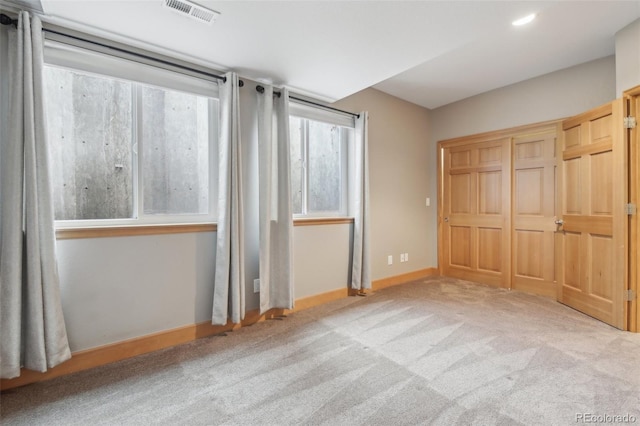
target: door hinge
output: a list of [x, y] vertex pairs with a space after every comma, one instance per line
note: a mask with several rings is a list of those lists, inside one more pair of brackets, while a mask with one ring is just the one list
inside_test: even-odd
[[624, 127], [628, 129], [632, 129], [636, 127], [637, 123], [636, 118], [633, 116], [626, 116], [628, 117], [624, 117]]
[[636, 294], [635, 290], [628, 289], [630, 290], [626, 290], [625, 295], [625, 301], [632, 301], [636, 299]]
[[627, 215], [634, 215], [637, 213], [637, 209], [636, 204], [630, 203], [629, 203], [625, 205], [625, 211]]

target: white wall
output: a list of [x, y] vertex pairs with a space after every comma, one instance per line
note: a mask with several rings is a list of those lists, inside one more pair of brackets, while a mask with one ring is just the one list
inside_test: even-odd
[[205, 321], [211, 320], [215, 256], [215, 232], [203, 233], [62, 240], [57, 242], [59, 268], [64, 315], [72, 352]]
[[615, 91], [616, 81], [614, 56], [610, 56], [491, 91], [432, 110], [432, 141], [479, 133], [549, 120], [558, 119], [574, 115], [615, 99]]
[[253, 293], [253, 280], [259, 277], [259, 249], [258, 208], [258, 155], [257, 132], [257, 100], [258, 93], [255, 89], [256, 83], [244, 78], [245, 86], [240, 91], [241, 145], [243, 160], [243, 189], [245, 196], [243, 201], [245, 233], [245, 280], [246, 310], [259, 309], [259, 294]]
[[[426, 166], [433, 158], [434, 152], [429, 147], [429, 110], [374, 89], [366, 89], [335, 103], [336, 107], [355, 112], [369, 110], [369, 155], [370, 185], [372, 278], [380, 279], [437, 266], [435, 248], [437, 235], [428, 225], [436, 213], [435, 206], [436, 192], [430, 190], [430, 184], [434, 182], [435, 174]], [[409, 253], [409, 262], [400, 263], [400, 253]], [[393, 265], [387, 265], [387, 255], [393, 255]], [[426, 196], [431, 198], [431, 207], [425, 207]]]
[[351, 259], [352, 225], [337, 224], [333, 225], [311, 226], [294, 226], [294, 294], [295, 300], [327, 292], [336, 289], [347, 288], [350, 275]]
[[615, 57], [616, 65], [616, 97], [620, 97], [624, 91], [632, 88], [640, 84], [640, 20], [636, 20], [616, 33], [615, 38], [615, 45], [616, 53]]

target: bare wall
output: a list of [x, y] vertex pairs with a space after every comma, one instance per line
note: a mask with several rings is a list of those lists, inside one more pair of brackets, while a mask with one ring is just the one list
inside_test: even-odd
[[614, 55], [555, 72], [491, 91], [432, 110], [432, 118], [434, 125], [432, 129], [432, 141], [473, 134], [566, 117], [577, 114], [615, 99], [615, 87], [616, 81]]
[[[379, 279], [435, 266], [436, 233], [428, 226], [435, 216], [435, 192], [430, 191], [431, 184], [436, 175], [429, 168], [434, 153], [429, 146], [429, 113], [427, 109], [370, 88], [357, 93], [338, 102], [333, 106], [355, 112], [365, 110], [369, 111], [369, 151], [372, 238], [371, 245], [373, 279]], [[409, 262], [400, 263], [400, 253], [409, 253]], [[387, 265], [388, 255], [393, 255], [393, 265]], [[431, 208], [425, 205], [426, 197], [431, 197]]]
[[640, 84], [640, 20], [636, 20], [616, 33], [615, 38], [616, 60], [616, 96], [620, 97], [624, 91], [632, 88]]
[[57, 242], [61, 289], [64, 316], [72, 352], [210, 320], [211, 318], [215, 257], [215, 232], [203, 233], [62, 240]]
[[348, 224], [335, 224], [331, 225], [311, 226], [294, 226], [294, 294], [295, 300], [324, 293], [334, 290], [347, 288], [350, 275], [350, 260], [351, 256], [350, 243], [352, 239], [352, 226]]

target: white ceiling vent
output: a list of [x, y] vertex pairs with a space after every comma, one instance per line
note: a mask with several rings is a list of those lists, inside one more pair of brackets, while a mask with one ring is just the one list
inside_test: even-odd
[[164, 0], [163, 2], [164, 6], [176, 12], [201, 22], [212, 24], [220, 14], [219, 12], [208, 9], [186, 0]]

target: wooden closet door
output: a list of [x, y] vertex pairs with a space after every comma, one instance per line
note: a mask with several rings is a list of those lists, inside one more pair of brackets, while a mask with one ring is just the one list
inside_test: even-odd
[[561, 190], [562, 232], [557, 233], [558, 260], [556, 264], [558, 283], [558, 301], [623, 330], [627, 328], [624, 296], [626, 285], [626, 228], [628, 219], [625, 212], [627, 196], [627, 181], [626, 146], [624, 142], [622, 99], [612, 103], [574, 117], [563, 122], [563, 135], [558, 162], [559, 176], [562, 180]]
[[442, 199], [443, 205], [441, 222], [442, 238], [442, 274], [446, 275], [508, 288], [510, 276], [510, 145], [509, 138], [479, 143], [474, 143], [446, 148], [442, 150]]
[[513, 137], [513, 148], [512, 243], [512, 288], [523, 291], [555, 298], [556, 293], [555, 282], [555, 271], [554, 240], [556, 212], [556, 129], [552, 128], [547, 132], [534, 135]]

